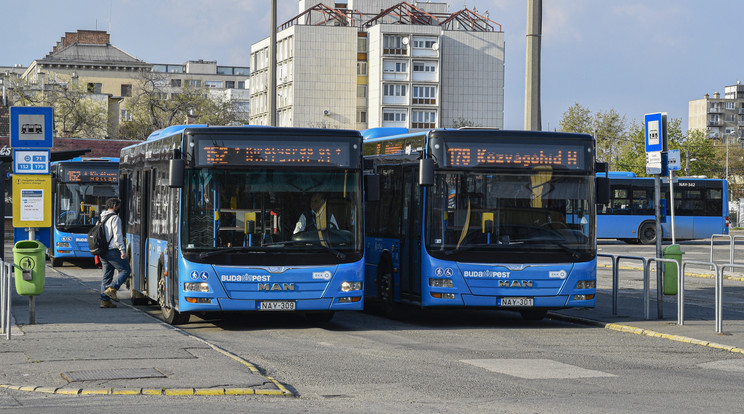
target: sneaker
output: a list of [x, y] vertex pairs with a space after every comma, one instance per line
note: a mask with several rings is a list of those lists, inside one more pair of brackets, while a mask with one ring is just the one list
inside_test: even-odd
[[115, 308], [118, 306], [110, 301], [105, 300], [101, 300], [100, 307], [101, 308]]
[[119, 300], [117, 296], [117, 290], [111, 287], [108, 287], [103, 293], [114, 301], [118, 302]]

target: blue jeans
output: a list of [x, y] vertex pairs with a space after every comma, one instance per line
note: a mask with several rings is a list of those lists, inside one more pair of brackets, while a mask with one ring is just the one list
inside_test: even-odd
[[[127, 279], [131, 272], [130, 263], [125, 259], [121, 259], [120, 252], [121, 251], [108, 249], [106, 252], [99, 256], [101, 261], [103, 272], [103, 276], [101, 286], [101, 300], [109, 300], [109, 297], [103, 293], [109, 286], [117, 290], [118, 290]], [[117, 277], [114, 280], [114, 270], [118, 271]]]

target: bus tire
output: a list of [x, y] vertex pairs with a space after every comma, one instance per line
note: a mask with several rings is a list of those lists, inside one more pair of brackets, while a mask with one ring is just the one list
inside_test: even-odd
[[165, 322], [171, 325], [180, 325], [188, 322], [190, 317], [189, 313], [182, 313], [177, 311], [171, 306], [166, 303], [167, 294], [165, 276], [164, 278], [162, 267], [158, 273], [158, 303], [161, 309], [161, 314]]
[[329, 322], [333, 319], [335, 312], [333, 311], [325, 311], [321, 312], [309, 312], [305, 314], [307, 320], [312, 323], [325, 323]]
[[50, 256], [50, 259], [51, 265], [53, 268], [62, 266], [62, 264], [63, 260], [59, 258], [56, 258], [52, 256]]
[[547, 310], [543, 309], [532, 309], [526, 310], [519, 311], [523, 319], [529, 321], [540, 321], [544, 319], [547, 315]]
[[400, 314], [398, 310], [398, 307], [394, 299], [394, 281], [391, 269], [387, 267], [377, 276], [378, 297], [382, 310], [383, 315], [388, 318], [396, 320], [400, 318]]
[[655, 223], [647, 222], [641, 225], [638, 232], [638, 239], [641, 244], [648, 245], [656, 243], [656, 227]]

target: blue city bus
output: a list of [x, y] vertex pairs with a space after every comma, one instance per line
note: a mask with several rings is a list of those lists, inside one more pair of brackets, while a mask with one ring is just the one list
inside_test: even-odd
[[47, 253], [53, 267], [61, 266], [64, 260], [85, 259], [92, 259], [87, 242], [87, 233], [98, 220], [105, 207], [105, 202], [108, 198], [117, 197], [118, 187], [118, 158], [78, 158], [55, 162], [50, 165], [53, 178], [53, 219], [52, 244]]
[[[610, 202], [598, 210], [597, 223], [597, 238], [617, 239], [633, 244], [656, 244], [656, 232], [654, 198], [654, 179], [650, 177], [637, 177], [633, 172], [609, 172], [610, 192]], [[729, 234], [728, 189], [727, 181], [722, 179], [694, 178], [679, 177], [674, 185], [675, 240], [708, 239], [714, 234]], [[661, 206], [663, 239], [671, 239], [672, 234], [669, 201], [669, 184], [666, 178], [661, 186]]]
[[[239, 127], [215, 127], [187, 125], [170, 127], [155, 132], [144, 142], [121, 149], [120, 185], [128, 253], [132, 267], [131, 292], [134, 305], [157, 301], [164, 320], [171, 324], [187, 323], [191, 313], [239, 311], [298, 311], [315, 321], [329, 321], [335, 311], [363, 309], [363, 270], [362, 137], [358, 131], [247, 126]], [[299, 232], [298, 217], [309, 212], [308, 202], [314, 194], [322, 194], [326, 201], [315, 213], [313, 226]]]
[[401, 134], [401, 129], [374, 128], [363, 132], [365, 168], [379, 176], [380, 200], [366, 204], [366, 231], [365, 296], [371, 301], [379, 301], [383, 310], [393, 317], [402, 303], [425, 308], [476, 308], [518, 311], [526, 320], [540, 320], [552, 309], [595, 307], [596, 269], [595, 206], [597, 183], [595, 179], [595, 142], [590, 135], [523, 131], [505, 131], [480, 129], [436, 130]]

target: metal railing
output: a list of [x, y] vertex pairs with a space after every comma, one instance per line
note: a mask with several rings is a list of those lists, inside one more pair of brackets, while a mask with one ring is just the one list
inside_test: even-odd
[[737, 239], [744, 239], [744, 236], [740, 235], [720, 234], [713, 234], [710, 238], [710, 250], [709, 261], [714, 263], [714, 238], [719, 237], [728, 238], [729, 242], [729, 264], [735, 264], [735, 247]]
[[660, 271], [658, 263], [673, 263], [677, 271], [678, 289], [678, 297], [679, 295], [679, 280], [683, 280], [683, 275], [680, 264], [674, 259], [652, 257], [645, 260], [644, 269], [644, 315], [647, 321], [650, 319], [650, 296], [648, 292], [650, 288], [650, 265], [652, 262], [656, 262], [657, 270], [657, 307], [658, 320], [663, 318], [663, 290], [662, 271]]
[[687, 265], [698, 265], [709, 266], [715, 270], [715, 297], [714, 301], [715, 315], [715, 329], [716, 333], [722, 333], [722, 319], [723, 273], [725, 268], [739, 268], [744, 269], [744, 264], [729, 263], [720, 265], [713, 262], [697, 261], [682, 261], [681, 266], [675, 259], [661, 258], [648, 258], [633, 256], [627, 256], [607, 254], [598, 254], [597, 257], [604, 257], [612, 259], [612, 313], [615, 317], [618, 313], [619, 271], [619, 260], [640, 260], [643, 266], [643, 296], [644, 318], [650, 321], [650, 271], [652, 262], [657, 262], [657, 304], [658, 318], [663, 319], [663, 281], [662, 272], [658, 267], [658, 263], [674, 263], [677, 271], [677, 294], [678, 306], [677, 325], [684, 325], [684, 272]]
[[11, 312], [12, 292], [11, 287], [13, 284], [14, 278], [14, 271], [13, 264], [0, 260], [0, 334], [4, 334], [7, 340], [11, 339]]

